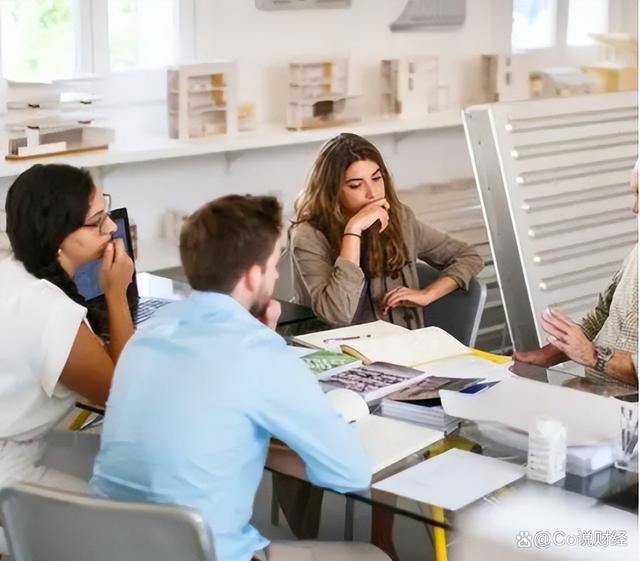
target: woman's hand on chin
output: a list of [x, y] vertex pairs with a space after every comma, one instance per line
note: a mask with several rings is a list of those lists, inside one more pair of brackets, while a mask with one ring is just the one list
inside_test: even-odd
[[122, 239], [116, 239], [108, 244], [103, 254], [100, 278], [106, 298], [125, 295], [127, 288], [131, 282], [134, 270], [134, 263], [127, 253]]
[[389, 221], [389, 212], [390, 206], [388, 202], [385, 198], [381, 198], [370, 203], [361, 208], [349, 221], [345, 229], [345, 233], [361, 235], [364, 231], [368, 229], [376, 222], [380, 221], [380, 232], [384, 231], [388, 225]]

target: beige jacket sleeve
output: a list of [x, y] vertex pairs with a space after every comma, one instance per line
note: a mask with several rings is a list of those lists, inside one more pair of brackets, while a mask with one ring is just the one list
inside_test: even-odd
[[437, 269], [441, 271], [442, 275], [452, 278], [460, 288], [467, 289], [470, 279], [478, 274], [484, 267], [483, 259], [472, 246], [445, 233], [419, 221], [410, 209], [406, 208], [407, 214], [407, 223], [413, 222], [414, 227], [415, 245], [417, 257]]
[[293, 269], [297, 284], [302, 286], [311, 302], [301, 302], [310, 305], [316, 315], [333, 326], [344, 326], [350, 324], [357, 310], [365, 280], [363, 270], [351, 262], [341, 257], [331, 261], [329, 243], [323, 234], [308, 224], [304, 223], [295, 226], [291, 232], [290, 247]]

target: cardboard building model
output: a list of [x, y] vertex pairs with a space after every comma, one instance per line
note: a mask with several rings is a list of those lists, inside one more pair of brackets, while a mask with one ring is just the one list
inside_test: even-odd
[[292, 130], [300, 130], [329, 127], [360, 120], [359, 97], [348, 94], [348, 61], [344, 59], [306, 59], [294, 61], [289, 64], [289, 97], [287, 109], [287, 129]]

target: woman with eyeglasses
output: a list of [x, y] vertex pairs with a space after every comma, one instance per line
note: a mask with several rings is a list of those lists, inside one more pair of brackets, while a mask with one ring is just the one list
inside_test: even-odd
[[[77, 398], [81, 396], [96, 404], [104, 404], [108, 397], [114, 366], [122, 349], [134, 331], [125, 291], [133, 275], [133, 263], [120, 240], [111, 241], [116, 225], [109, 219], [109, 199], [94, 182], [87, 171], [66, 165], [34, 165], [18, 177], [9, 189], [6, 199], [7, 232], [13, 253], [0, 262], [0, 488], [16, 481], [25, 480], [65, 488], [77, 488], [77, 482], [64, 474], [38, 466], [43, 450], [45, 437], [72, 409]], [[96, 318], [91, 316], [73, 281], [74, 274], [81, 265], [96, 259], [102, 259], [101, 276], [108, 311], [109, 345], [105, 345], [91, 328]]]

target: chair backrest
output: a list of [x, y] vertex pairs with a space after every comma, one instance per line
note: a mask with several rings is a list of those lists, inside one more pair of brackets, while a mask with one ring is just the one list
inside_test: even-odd
[[20, 484], [0, 490], [0, 512], [13, 561], [215, 561], [213, 542], [209, 528], [200, 514], [187, 508], [149, 503], [120, 502], [60, 491], [29, 484]]
[[[467, 346], [474, 347], [486, 298], [486, 285], [472, 277], [467, 291], [458, 289], [427, 306], [424, 310], [425, 326], [435, 326], [443, 329]], [[439, 271], [422, 262], [417, 262], [419, 285], [423, 287], [432, 282], [440, 275]]]

